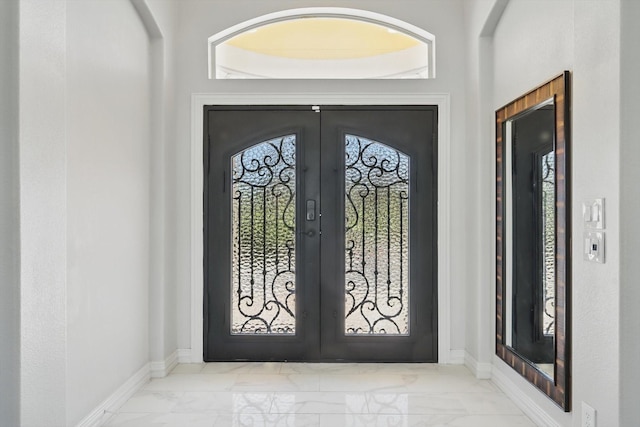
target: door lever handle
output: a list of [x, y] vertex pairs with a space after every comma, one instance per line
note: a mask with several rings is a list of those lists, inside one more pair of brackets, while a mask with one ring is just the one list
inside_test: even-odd
[[311, 199], [310, 199], [306, 201], [306, 220], [309, 221], [315, 221], [316, 217], [316, 204], [315, 200]]
[[315, 236], [316, 233], [314, 229], [311, 229], [307, 231], [299, 231], [299, 234], [304, 235], [308, 237], [311, 237]]

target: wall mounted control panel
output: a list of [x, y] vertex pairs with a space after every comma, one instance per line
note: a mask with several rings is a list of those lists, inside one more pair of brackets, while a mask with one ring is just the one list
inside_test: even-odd
[[592, 262], [601, 263], [605, 263], [605, 219], [604, 198], [585, 200], [582, 204], [582, 210], [584, 229], [583, 239], [584, 243], [583, 256], [584, 260]]
[[600, 263], [604, 263], [605, 244], [604, 241], [604, 232], [590, 232], [584, 231], [584, 260]]

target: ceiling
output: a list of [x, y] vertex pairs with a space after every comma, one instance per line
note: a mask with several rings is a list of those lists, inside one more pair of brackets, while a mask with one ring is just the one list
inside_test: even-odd
[[284, 58], [326, 60], [364, 58], [405, 50], [421, 44], [419, 40], [394, 30], [376, 24], [349, 19], [335, 18], [300, 18], [266, 25], [246, 32], [232, 38], [224, 43], [231, 46], [266, 55]]

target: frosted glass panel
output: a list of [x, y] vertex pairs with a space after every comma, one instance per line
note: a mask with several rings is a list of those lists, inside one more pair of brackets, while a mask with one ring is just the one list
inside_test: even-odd
[[295, 312], [296, 176], [295, 172], [296, 156], [296, 139], [293, 134], [254, 145], [232, 157], [233, 180], [232, 185], [232, 307], [231, 314], [232, 334], [295, 334]]
[[348, 134], [345, 140], [345, 335], [409, 335], [409, 156], [383, 144]]

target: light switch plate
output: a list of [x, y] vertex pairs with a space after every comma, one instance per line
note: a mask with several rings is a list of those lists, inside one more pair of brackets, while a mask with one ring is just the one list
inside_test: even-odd
[[583, 201], [582, 206], [582, 210], [583, 220], [585, 227], [589, 229], [596, 229], [601, 230], [605, 228], [605, 211], [604, 198], [599, 198], [597, 199], [592, 199]]
[[592, 262], [603, 263], [605, 262], [605, 239], [604, 232], [599, 232], [593, 231], [591, 232], [585, 231], [583, 235], [583, 239], [584, 243], [583, 256], [584, 260]]

